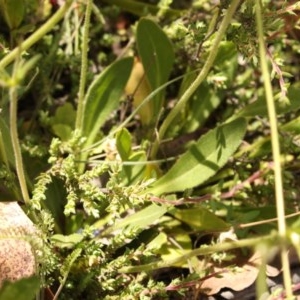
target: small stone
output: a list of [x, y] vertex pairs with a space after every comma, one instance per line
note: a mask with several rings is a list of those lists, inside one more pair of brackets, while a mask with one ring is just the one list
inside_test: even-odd
[[[292, 276], [292, 280], [293, 284], [296, 284], [300, 282], [300, 274], [298, 273], [293, 273]], [[299, 270], [298, 271], [299, 273]]]
[[229, 291], [225, 291], [221, 292], [221, 296], [225, 299], [230, 300], [230, 299], [234, 299], [234, 294], [233, 292], [228, 290]]
[[35, 252], [32, 247], [31, 241], [38, 238], [37, 230], [34, 225], [21, 208], [17, 202], [0, 202], [0, 288], [5, 280], [11, 281], [15, 281], [25, 277], [28, 277], [36, 273], [36, 265]]

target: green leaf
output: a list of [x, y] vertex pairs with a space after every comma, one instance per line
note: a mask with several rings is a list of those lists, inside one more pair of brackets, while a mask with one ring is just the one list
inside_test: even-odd
[[[138, 51], [150, 85], [152, 90], [155, 90], [168, 81], [175, 58], [174, 49], [169, 39], [160, 27], [150, 19], [144, 18], [138, 22], [136, 35]], [[152, 102], [153, 104], [153, 117], [157, 117], [160, 112], [163, 104], [164, 90], [156, 95]]]
[[[214, 110], [219, 106], [223, 98], [206, 83], [203, 83], [197, 90], [191, 99], [189, 105], [190, 109], [186, 113], [186, 118], [184, 122], [182, 122], [184, 129], [188, 132], [194, 131], [203, 126], [206, 121]], [[176, 121], [175, 119], [174, 124], [175, 126]], [[177, 125], [179, 125], [177, 120]]]
[[68, 102], [67, 102], [62, 105], [63, 106], [58, 107], [53, 118], [51, 118], [51, 123], [54, 124], [64, 124], [68, 125], [73, 128], [74, 128], [75, 121], [76, 117], [76, 112], [72, 104]]
[[128, 226], [132, 226], [136, 228], [145, 228], [151, 225], [167, 212], [167, 208], [164, 206], [159, 206], [155, 204], [152, 204], [147, 207], [136, 213], [122, 220], [114, 225], [112, 229], [115, 230], [124, 228]]
[[88, 90], [85, 99], [85, 105], [83, 125], [83, 135], [87, 137], [86, 146], [91, 145], [94, 141], [100, 128], [109, 117], [112, 111], [116, 109], [118, 105], [131, 71], [133, 63], [133, 58], [129, 57], [115, 62], [107, 68], [93, 81]]
[[63, 248], [72, 248], [77, 244], [83, 240], [83, 235], [78, 233], [73, 233], [75, 234], [67, 235], [56, 234], [51, 237], [51, 241], [55, 244], [56, 247]]
[[24, 0], [0, 0], [0, 10], [8, 26], [11, 30], [17, 28], [21, 23], [24, 17], [25, 9], [25, 5]]
[[146, 179], [146, 168], [147, 156], [145, 152], [146, 151], [139, 151], [132, 153], [128, 159], [125, 163], [133, 163], [129, 165], [124, 165], [123, 168], [126, 174], [127, 178], [127, 185], [131, 184], [135, 184], [145, 179]]
[[130, 156], [128, 160], [130, 162], [135, 162], [138, 164], [134, 165], [134, 164], [131, 166], [124, 166], [124, 168], [130, 168], [129, 184], [133, 184], [137, 183], [142, 180], [145, 179], [146, 175], [146, 173], [145, 175], [146, 169], [147, 155], [145, 152], [146, 151], [140, 151], [136, 152], [131, 155]]
[[40, 287], [40, 283], [38, 277], [33, 276], [35, 277], [24, 278], [12, 283], [10, 282], [5, 282], [2, 287], [0, 291], [0, 300], [29, 300], [34, 299], [34, 298]]
[[229, 229], [231, 225], [226, 223], [220, 218], [215, 215], [205, 208], [199, 207], [200, 208], [184, 209], [174, 209], [168, 213], [171, 214], [179, 220], [187, 224], [192, 228], [196, 230], [207, 231], [225, 231]]
[[76, 112], [74, 108], [71, 103], [66, 102], [65, 104], [57, 108], [54, 117], [51, 118], [52, 129], [54, 133], [64, 141], [70, 139], [72, 132], [73, 131], [76, 117]]
[[152, 241], [148, 243], [146, 247], [148, 251], [149, 250], [156, 251], [160, 249], [164, 244], [167, 244], [168, 240], [166, 233], [162, 232], [160, 232]]
[[131, 153], [131, 145], [132, 147], [131, 135], [127, 129], [126, 128], [122, 128], [121, 130], [117, 132], [116, 137], [116, 146], [119, 154], [122, 160], [124, 161], [128, 159]]
[[238, 147], [246, 131], [246, 121], [243, 119], [238, 119], [220, 126], [209, 132], [203, 136], [184, 153], [165, 175], [155, 182], [152, 188], [150, 188], [149, 192], [156, 194], [168, 193], [178, 191], [184, 191], [185, 189], [192, 188], [204, 182], [216, 173], [228, 160]]
[[121, 158], [124, 163], [123, 167], [124, 175], [126, 178], [124, 182], [126, 185], [133, 184], [139, 181], [144, 180], [146, 176], [145, 176], [147, 157], [146, 153], [143, 150], [132, 152], [132, 136], [126, 128], [122, 128], [121, 130], [117, 132], [116, 137], [116, 146], [119, 154]]
[[51, 126], [54, 134], [58, 136], [62, 141], [66, 141], [69, 140], [72, 135], [73, 130], [71, 129], [73, 128], [68, 125], [64, 124], [55, 124]]
[[[177, 242], [175, 243], [164, 243], [161, 248], [157, 251], [156, 251], [160, 256], [163, 261], [170, 261], [189, 252], [192, 248], [192, 244], [190, 236], [182, 230], [182, 232], [172, 232], [172, 239]], [[181, 263], [173, 264], [173, 266], [180, 267], [189, 267], [187, 263], [185, 261], [184, 263], [180, 262]], [[189, 262], [189, 266], [191, 262], [191, 260], [190, 259]]]

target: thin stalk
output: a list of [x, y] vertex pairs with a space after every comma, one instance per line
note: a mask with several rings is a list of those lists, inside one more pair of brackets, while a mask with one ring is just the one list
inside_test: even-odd
[[105, 19], [100, 10], [93, 2], [92, 9], [93, 13], [95, 17], [96, 17], [98, 22], [99, 22], [103, 25], [105, 25], [106, 21], [105, 23]]
[[[26, 182], [22, 159], [20, 146], [18, 137], [17, 122], [17, 100], [18, 102], [17, 93], [17, 85], [12, 85], [9, 90], [10, 102], [10, 132], [15, 159], [15, 164], [19, 182], [21, 189], [23, 199], [25, 204], [29, 204], [30, 200], [29, 194]], [[16, 68], [17, 70], [18, 63], [16, 62], [14, 69], [14, 74], [13, 78], [15, 78]]]
[[256, 281], [256, 299], [260, 299], [264, 298], [263, 295], [268, 291], [267, 284], [267, 260], [269, 252], [269, 245], [264, 245], [260, 244], [255, 250], [259, 252], [261, 261], [260, 262], [259, 270]]
[[88, 0], [86, 6], [85, 18], [84, 23], [83, 34], [82, 47], [81, 66], [80, 83], [79, 87], [78, 104], [76, 120], [76, 126], [75, 126], [77, 130], [82, 131], [83, 122], [84, 108], [84, 99], [86, 82], [88, 65], [88, 51], [89, 33], [90, 19], [93, 1], [92, 0]]
[[[0, 132], [0, 155], [1, 159], [4, 163], [6, 167], [9, 172], [12, 172], [10, 167], [9, 162], [6, 151], [5, 146], [4, 140], [1, 131]], [[13, 190], [14, 197], [16, 197], [16, 199], [20, 199], [22, 196], [20, 192], [20, 191], [19, 187], [15, 181], [13, 181], [12, 192]]]
[[71, 255], [70, 260], [65, 268], [67, 268], [63, 271], [62, 272], [64, 273], [59, 286], [53, 298], [51, 299], [56, 300], [57, 300], [63, 288], [66, 283], [68, 276], [72, 266], [81, 253], [83, 251], [79, 248], [76, 248]]
[[[70, 7], [73, 1], [74, 0], [66, 0], [64, 5], [60, 7], [60, 9], [44, 24], [25, 40], [22, 42], [21, 47], [23, 51], [27, 50], [36, 43], [56, 25], [64, 16], [66, 12]], [[18, 56], [19, 54], [19, 46], [13, 50], [6, 55], [0, 62], [0, 69], [4, 68], [14, 61]]]
[[205, 256], [210, 254], [219, 252], [228, 251], [234, 249], [246, 247], [254, 247], [258, 245], [258, 244], [267, 243], [271, 242], [275, 244], [283, 244], [286, 242], [283, 240], [281, 241], [279, 237], [271, 233], [270, 235], [258, 237], [229, 242], [223, 242], [218, 244], [212, 245], [206, 247], [202, 247], [194, 249], [183, 255], [167, 261], [159, 261], [144, 265], [134, 266], [126, 266], [119, 269], [118, 273], [128, 273], [148, 271], [155, 270], [159, 268], [163, 268], [172, 266], [176, 264], [182, 263], [194, 257], [199, 256]]
[[199, 74], [194, 81], [185, 92], [181, 97], [175, 107], [171, 111], [166, 118], [162, 124], [159, 130], [157, 138], [153, 145], [151, 152], [151, 158], [155, 157], [159, 147], [159, 143], [163, 138], [168, 128], [175, 118], [182, 110], [190, 98], [207, 76], [213, 64], [218, 52], [220, 44], [236, 10], [240, 1], [241, 0], [233, 0], [228, 8], [224, 17], [217, 32], [207, 59], [202, 69]]
[[[270, 74], [268, 68], [266, 49], [264, 38], [264, 35], [262, 19], [261, 4], [260, 0], [255, 0], [255, 7], [257, 30], [259, 46], [260, 65], [261, 67], [265, 91], [267, 105], [270, 125], [272, 152], [274, 165], [275, 187], [276, 206], [278, 221], [278, 229], [280, 237], [284, 238], [286, 235], [286, 230], [285, 213], [284, 200], [280, 154], [280, 148], [277, 124], [277, 118], [272, 89]], [[292, 292], [291, 276], [290, 271], [288, 253], [286, 245], [283, 243], [281, 250], [281, 257], [283, 269], [283, 275], [285, 290], [286, 288], [287, 297], [291, 297], [293, 293]]]

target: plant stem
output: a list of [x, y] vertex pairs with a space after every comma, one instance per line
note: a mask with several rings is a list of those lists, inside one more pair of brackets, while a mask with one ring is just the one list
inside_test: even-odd
[[[21, 152], [18, 136], [17, 123], [17, 100], [18, 102], [17, 93], [17, 87], [14, 83], [14, 85], [10, 87], [9, 91], [10, 101], [10, 132], [15, 159], [15, 164], [19, 182], [21, 189], [23, 199], [25, 204], [29, 204], [30, 200], [25, 177]], [[14, 67], [13, 78], [17, 77], [16, 76], [16, 72], [18, 67], [18, 62], [17, 60]]]
[[[265, 45], [262, 19], [261, 4], [260, 0], [255, 0], [255, 7], [257, 30], [259, 45], [259, 50], [260, 64], [262, 72], [269, 118], [271, 134], [272, 153], [274, 164], [275, 186], [276, 205], [278, 221], [278, 229], [280, 237], [284, 238], [286, 235], [286, 230], [285, 213], [283, 189], [280, 155], [280, 149], [277, 122], [277, 118], [273, 95], [270, 75], [266, 58], [267, 57]], [[292, 297], [292, 289], [290, 271], [288, 253], [286, 245], [283, 243], [281, 250], [281, 257], [283, 269], [283, 276], [287, 297]]]
[[76, 260], [80, 255], [83, 249], [77, 248], [70, 254], [69, 259], [71, 260], [67, 261], [67, 265], [65, 266], [65, 270], [62, 270], [63, 276], [63, 278], [62, 278], [59, 286], [53, 298], [53, 300], [57, 300], [67, 280], [69, 272], [70, 272], [72, 266]]
[[[41, 38], [51, 30], [52, 30], [55, 25], [64, 17], [65, 13], [69, 8], [74, 0], [66, 0], [64, 5], [60, 7], [60, 9], [44, 24], [38, 29], [21, 44], [21, 47], [23, 51], [24, 51], [28, 50], [31, 46], [38, 42]], [[4, 57], [0, 62], [0, 69], [4, 68], [14, 61], [18, 56], [20, 54], [19, 51], [19, 46], [18, 46]]]
[[124, 273], [141, 272], [154, 270], [159, 268], [163, 268], [173, 266], [176, 264], [184, 262], [193, 257], [198, 256], [203, 256], [219, 252], [227, 251], [238, 248], [248, 247], [252, 247], [256, 246], [261, 243], [266, 243], [271, 241], [272, 243], [276, 244], [274, 240], [278, 238], [277, 244], [284, 244], [284, 241], [280, 241], [279, 237], [271, 233], [270, 235], [236, 241], [230, 242], [224, 242], [217, 244], [192, 250], [187, 253], [183, 255], [167, 261], [160, 261], [144, 265], [136, 266], [127, 266], [120, 269], [118, 273]]
[[153, 145], [151, 152], [151, 158], [155, 157], [158, 150], [159, 145], [171, 123], [184, 107], [190, 98], [207, 76], [210, 70], [217, 55], [219, 47], [227, 28], [228, 27], [237, 8], [240, 0], [233, 0], [228, 8], [224, 17], [217, 32], [207, 59], [202, 69], [199, 74], [194, 81], [180, 98], [176, 105], [171, 111], [166, 118], [162, 124], [159, 130], [157, 138]]
[[77, 130], [82, 131], [83, 122], [84, 108], [84, 97], [86, 82], [88, 63], [88, 49], [89, 33], [90, 19], [93, 1], [91, 0], [87, 0], [85, 16], [84, 27], [82, 45], [81, 67], [80, 82], [79, 88], [78, 103], [77, 113], [76, 120], [76, 124], [75, 126]]

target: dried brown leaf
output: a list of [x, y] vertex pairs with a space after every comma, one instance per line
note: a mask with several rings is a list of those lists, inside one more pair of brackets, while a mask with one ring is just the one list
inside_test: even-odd
[[[201, 285], [201, 289], [204, 293], [208, 295], [212, 295], [217, 293], [223, 288], [229, 288], [235, 291], [239, 291], [243, 290], [248, 287], [254, 283], [257, 277], [261, 263], [261, 260], [259, 252], [255, 252], [250, 258], [246, 260], [240, 259], [232, 264], [232, 267], [214, 266], [212, 268], [212, 273], [216, 273], [216, 276], [210, 277], [204, 280]], [[280, 272], [277, 268], [267, 265], [267, 276], [277, 276]]]

